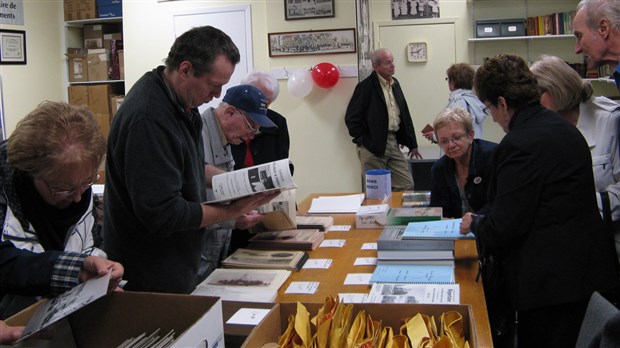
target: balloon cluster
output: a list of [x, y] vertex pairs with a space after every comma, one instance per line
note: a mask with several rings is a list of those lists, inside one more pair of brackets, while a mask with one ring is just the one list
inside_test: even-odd
[[313, 67], [311, 70], [305, 70], [296, 72], [289, 77], [287, 85], [290, 93], [297, 97], [305, 97], [310, 93], [313, 87], [312, 81], [321, 88], [330, 88], [336, 85], [339, 79], [340, 75], [339, 69], [330, 63], [322, 62]]

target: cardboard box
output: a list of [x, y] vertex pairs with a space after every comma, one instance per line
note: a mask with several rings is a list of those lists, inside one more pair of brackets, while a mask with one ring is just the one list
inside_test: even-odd
[[70, 82], [81, 82], [88, 81], [88, 65], [87, 54], [86, 50], [77, 48], [68, 48], [68, 52], [66, 53], [68, 66], [68, 78]]
[[116, 33], [105, 33], [103, 36], [103, 48], [110, 50], [111, 50], [110, 44], [111, 40], [115, 40], [122, 41], [123, 37], [122, 33], [118, 32], [114, 32]]
[[385, 204], [378, 205], [371, 205], [361, 206], [356, 215], [356, 229], [376, 229], [385, 227], [387, 219], [387, 214], [389, 210], [389, 205]]
[[476, 21], [476, 38], [491, 37], [496, 37], [500, 36], [500, 21], [498, 20], [489, 21], [485, 20], [486, 21]]
[[[173, 329], [177, 340], [172, 347], [192, 347], [205, 346], [210, 348], [223, 347], [223, 330], [222, 303], [220, 298], [188, 295], [130, 292], [113, 292], [91, 303], [68, 316], [68, 320], [63, 324], [69, 326], [70, 330], [57, 330], [54, 339], [44, 342], [51, 347], [116, 347], [129, 337], [136, 337], [144, 332], [150, 334], [159, 328], [163, 335]], [[41, 305], [39, 302], [5, 321], [10, 325], [25, 325], [34, 313], [34, 306]], [[24, 343], [29, 346], [33, 345], [30, 340]]]
[[82, 106], [87, 106], [88, 108], [89, 103], [88, 86], [84, 85], [72, 85], [68, 87], [68, 94], [69, 104], [73, 105]]
[[108, 80], [108, 77], [110, 65], [110, 56], [108, 51], [102, 48], [100, 49], [89, 49], [87, 57], [88, 65], [88, 81], [104, 81]]
[[64, 10], [64, 20], [67, 21], [71, 21], [80, 19], [79, 16], [80, 12], [80, 8], [79, 1], [77, 0], [64, 0], [63, 4]]
[[[438, 327], [439, 325], [439, 319], [442, 313], [450, 311], [457, 311], [462, 315], [465, 322], [464, 329], [464, 334], [471, 348], [477, 347], [477, 340], [475, 334], [475, 324], [473, 318], [471, 305], [406, 304], [354, 304], [353, 311], [353, 319], [359, 310], [365, 310], [370, 315], [373, 320], [381, 320], [384, 326], [391, 326], [394, 330], [396, 334], [402, 324], [402, 319], [413, 317], [416, 313], [421, 313], [434, 316]], [[288, 323], [289, 316], [296, 313], [296, 303], [279, 303], [274, 306], [270, 312], [252, 331], [242, 346], [242, 348], [250, 348], [261, 347], [265, 344], [271, 342], [277, 342], [279, 337], [284, 331]], [[322, 303], [303, 303], [310, 313], [311, 317], [316, 314]]]
[[92, 113], [106, 114], [110, 114], [111, 109], [110, 108], [109, 101], [112, 94], [112, 89], [111, 85], [107, 84], [97, 84], [93, 85], [88, 85], [88, 106]]
[[104, 48], [103, 42], [104, 38], [104, 32], [105, 24], [88, 24], [83, 26], [83, 30], [84, 48], [91, 49]]
[[79, 3], [79, 19], [93, 19], [97, 18], [97, 13], [96, 0], [77, 0]]
[[104, 114], [94, 113], [94, 116], [97, 121], [98, 124], [102, 134], [103, 135], [105, 139], [107, 139], [109, 134], [110, 129], [110, 125], [111, 119], [109, 114]]
[[124, 95], [120, 95], [118, 96], [112, 96], [110, 99], [111, 115], [111, 119], [113, 119], [117, 112], [124, 99]]

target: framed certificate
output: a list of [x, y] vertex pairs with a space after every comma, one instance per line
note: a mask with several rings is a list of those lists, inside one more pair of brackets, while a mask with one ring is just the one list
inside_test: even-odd
[[26, 51], [26, 31], [0, 29], [0, 64], [27, 64]]

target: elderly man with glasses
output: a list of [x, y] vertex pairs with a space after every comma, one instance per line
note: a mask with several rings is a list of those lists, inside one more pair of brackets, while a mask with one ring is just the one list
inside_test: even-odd
[[[238, 145], [252, 139], [261, 132], [261, 129], [278, 127], [267, 117], [267, 98], [258, 88], [251, 85], [240, 85], [228, 89], [220, 105], [216, 108], [209, 108], [201, 114], [203, 125], [202, 129], [207, 177], [223, 172], [233, 171], [235, 163], [231, 149], [231, 145]], [[222, 259], [228, 255], [233, 228], [246, 229], [255, 225], [262, 220], [262, 216], [254, 210], [241, 216], [235, 220], [227, 221], [211, 226], [211, 231], [205, 234], [205, 238], [198, 275], [199, 280], [205, 279], [214, 269], [218, 268]], [[214, 199], [212, 190], [207, 188], [207, 195], [208, 201]]]
[[[19, 248], [38, 253], [45, 251], [64, 251], [106, 257], [106, 253], [98, 248], [101, 242], [100, 231], [101, 223], [97, 221], [91, 187], [98, 177], [97, 173], [106, 149], [105, 140], [92, 113], [85, 108], [58, 102], [44, 102], [22, 119], [7, 141], [0, 144], [0, 183], [2, 190], [0, 196], [0, 223], [2, 227], [1, 241], [9, 241]], [[0, 303], [0, 320], [34, 302], [33, 298], [5, 296]]]

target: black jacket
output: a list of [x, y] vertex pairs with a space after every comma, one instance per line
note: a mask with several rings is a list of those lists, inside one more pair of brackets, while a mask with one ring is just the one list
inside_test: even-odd
[[[472, 152], [469, 165], [469, 174], [465, 186], [465, 192], [470, 205], [475, 212], [479, 212], [487, 203], [487, 192], [492, 170], [491, 159], [497, 144], [492, 142], [479, 139], [474, 139], [472, 146]], [[456, 172], [455, 165], [455, 161], [444, 155], [434, 164], [431, 170], [432, 177], [431, 188], [431, 198], [430, 205], [434, 207], [443, 207], [443, 217], [455, 218], [459, 218], [463, 216], [462, 205], [459, 191], [455, 177]]]
[[[387, 106], [377, 73], [373, 71], [368, 77], [357, 85], [346, 110], [345, 122], [349, 132], [355, 144], [363, 146], [377, 156], [383, 156], [385, 152], [388, 133], [388, 117]], [[399, 129], [396, 134], [396, 138], [399, 144], [407, 146], [411, 150], [418, 148], [414, 128], [408, 106], [398, 80], [392, 76], [394, 81], [393, 90], [394, 97], [400, 110], [400, 120]]]

